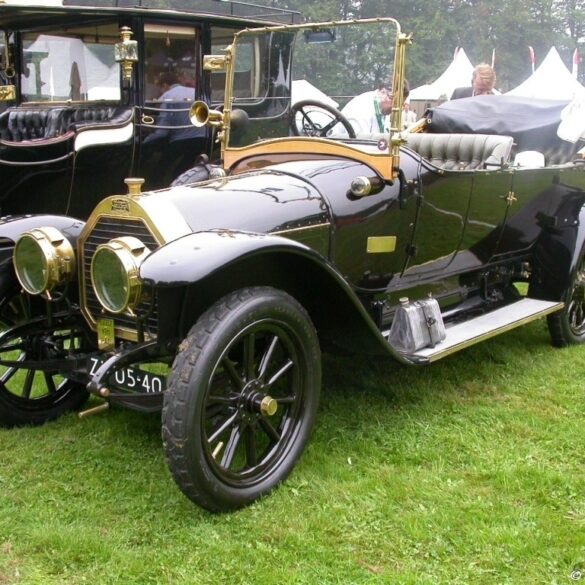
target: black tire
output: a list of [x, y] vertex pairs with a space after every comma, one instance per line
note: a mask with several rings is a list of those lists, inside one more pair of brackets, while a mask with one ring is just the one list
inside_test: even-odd
[[194, 167], [187, 170], [180, 175], [171, 183], [171, 187], [185, 185], [198, 182], [205, 181], [209, 179], [209, 172], [207, 168], [203, 165], [199, 165]]
[[[241, 289], [221, 299], [200, 318], [181, 345], [170, 374], [162, 414], [162, 435], [167, 462], [176, 483], [188, 498], [210, 511], [229, 511], [248, 505], [271, 490], [289, 475], [309, 438], [315, 419], [321, 384], [321, 360], [317, 334], [308, 315], [297, 301], [282, 291], [265, 287]], [[278, 405], [277, 413], [269, 414], [274, 404]]]
[[571, 345], [581, 344], [585, 342], [585, 250], [583, 250], [574, 273], [571, 278], [570, 283], [563, 296], [565, 304], [563, 310], [552, 314], [547, 317], [548, 324], [552, 345], [556, 347], [565, 347]]
[[[10, 366], [0, 365], [0, 425], [7, 427], [30, 425], [39, 425], [59, 417], [67, 412], [80, 408], [89, 396], [84, 385], [67, 380], [54, 372], [44, 372], [27, 367], [28, 360], [37, 361], [63, 357], [67, 351], [67, 345], [73, 343], [82, 344], [82, 335], [68, 330], [51, 331], [44, 330], [24, 338], [11, 338], [0, 345], [0, 360], [20, 361], [19, 365]], [[19, 295], [10, 302], [2, 305], [11, 310], [3, 310], [0, 318], [4, 324], [12, 324], [18, 320], [30, 318], [30, 308], [24, 295]]]

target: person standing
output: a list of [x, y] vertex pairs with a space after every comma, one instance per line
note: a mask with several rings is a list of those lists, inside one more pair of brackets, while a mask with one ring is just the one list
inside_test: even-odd
[[[344, 107], [341, 112], [350, 123], [354, 129], [357, 136], [362, 135], [369, 135], [389, 132], [390, 128], [390, 122], [389, 115], [392, 111], [393, 101], [393, 95], [392, 88], [387, 84], [380, 84], [376, 90], [365, 92], [351, 99]], [[332, 135], [339, 136], [347, 134], [340, 124], [332, 131]], [[405, 80], [403, 91], [405, 100], [409, 93], [409, 86]]]
[[409, 101], [405, 101], [403, 105], [402, 118], [402, 129], [405, 130], [412, 126], [412, 125], [416, 123], [417, 119], [416, 113], [410, 109], [410, 105]]

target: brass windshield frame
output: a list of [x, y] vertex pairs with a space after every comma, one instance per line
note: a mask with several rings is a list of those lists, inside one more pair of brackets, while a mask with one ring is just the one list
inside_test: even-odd
[[400, 135], [403, 100], [402, 91], [395, 91], [395, 100], [391, 116], [391, 126], [388, 138], [389, 149], [385, 151], [364, 154], [360, 149], [353, 145], [325, 138], [319, 139], [303, 137], [287, 137], [272, 139], [242, 147], [229, 147], [235, 67], [238, 40], [243, 37], [276, 32], [296, 32], [304, 30], [313, 30], [343, 26], [377, 24], [386, 22], [396, 27], [396, 33], [394, 69], [392, 73], [393, 88], [403, 88], [405, 74], [405, 48], [410, 40], [410, 36], [402, 34], [400, 24], [396, 19], [385, 17], [356, 20], [334, 21], [295, 25], [283, 25], [245, 29], [235, 33], [233, 43], [225, 49], [226, 55], [226, 80], [223, 113], [223, 129], [218, 138], [221, 146], [221, 155], [225, 168], [231, 168], [241, 160], [261, 151], [267, 153], [290, 152], [305, 152], [310, 139], [311, 150], [317, 153], [330, 154], [337, 154], [358, 159], [367, 159], [367, 163], [376, 169], [384, 179], [393, 180], [398, 175], [400, 145], [403, 141]]

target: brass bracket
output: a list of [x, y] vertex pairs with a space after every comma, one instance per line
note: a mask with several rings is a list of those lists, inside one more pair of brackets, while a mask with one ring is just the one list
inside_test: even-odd
[[507, 205], [510, 206], [514, 203], [517, 202], [517, 197], [516, 197], [514, 192], [513, 191], [509, 191], [507, 195], [500, 196], [500, 198], [505, 200]]
[[0, 101], [14, 101], [16, 98], [16, 91], [14, 85], [6, 85], [4, 86], [0, 86]]
[[205, 55], [203, 59], [203, 69], [206, 71], [223, 71], [227, 69], [228, 64], [230, 61], [230, 56], [232, 56], [228, 53], [224, 55]]

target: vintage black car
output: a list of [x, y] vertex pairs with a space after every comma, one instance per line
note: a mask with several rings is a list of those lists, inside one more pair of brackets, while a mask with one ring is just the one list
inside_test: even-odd
[[[123, 189], [125, 176], [142, 176], [150, 189], [165, 187], [194, 163], [199, 154], [212, 154], [212, 130], [192, 127], [187, 112], [195, 98], [215, 105], [223, 100], [225, 72], [202, 72], [202, 55], [222, 50], [240, 28], [270, 23], [292, 23], [298, 13], [236, 1], [198, 0], [95, 0], [29, 1], [7, 0], [0, 3], [0, 105], [0, 198], [0, 213], [59, 213], [85, 218], [103, 197]], [[238, 92], [252, 92], [250, 71], [245, 69], [238, 71]]]
[[[75, 217], [42, 215], [9, 218], [0, 223], [2, 317], [9, 326], [0, 337], [0, 422], [6, 426], [44, 423], [82, 405], [90, 392], [99, 403], [84, 414], [116, 405], [147, 412], [162, 411], [163, 448], [173, 477], [186, 496], [209, 510], [222, 511], [245, 506], [271, 490], [290, 473], [306, 444], [315, 420], [321, 384], [321, 352], [368, 353], [422, 367], [485, 339], [546, 316], [554, 346], [582, 343], [585, 338], [585, 169], [579, 143], [526, 155], [525, 129], [509, 122], [506, 131], [478, 132], [471, 120], [465, 131], [452, 131], [453, 122], [484, 103], [496, 128], [502, 117], [527, 121], [526, 108], [535, 107], [532, 124], [539, 125], [538, 104], [515, 104], [502, 95], [468, 99], [430, 113], [412, 134], [400, 133], [403, 94], [396, 90], [387, 132], [359, 133], [340, 110], [348, 99], [385, 81], [401, 89], [406, 70], [405, 53], [409, 39], [392, 18], [246, 29], [236, 34], [224, 53], [206, 56], [203, 67], [226, 73], [225, 101], [220, 111], [199, 100], [190, 109], [195, 127], [215, 127], [221, 148], [221, 165], [200, 164], [187, 171], [173, 188], [143, 192], [141, 177], [128, 177], [128, 192], [101, 200], [85, 222]], [[313, 94], [291, 106], [292, 79], [310, 82]], [[251, 70], [253, 94], [239, 95], [236, 80], [245, 65]], [[553, 131], [544, 142], [554, 144], [558, 137]]]

